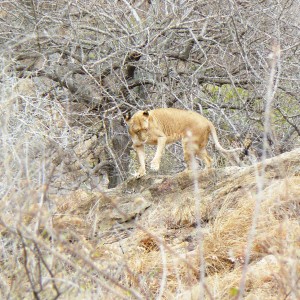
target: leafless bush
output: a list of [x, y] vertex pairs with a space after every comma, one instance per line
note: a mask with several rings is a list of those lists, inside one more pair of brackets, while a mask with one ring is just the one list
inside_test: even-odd
[[[65, 1], [23, 1], [3, 2], [1, 11], [2, 17], [1, 24], [4, 55], [3, 68], [5, 77], [30, 78], [37, 84], [40, 95], [52, 105], [59, 105], [73, 115], [73, 119], [91, 115], [106, 124], [105, 136], [101, 136], [105, 149], [99, 163], [107, 164], [107, 172], [111, 187], [126, 178], [128, 173], [129, 144], [125, 128], [120, 125], [124, 110], [172, 106], [200, 111], [216, 124], [224, 144], [243, 143], [245, 138], [253, 140], [252, 150], [257, 157], [262, 156], [265, 87], [269, 68], [268, 56], [275, 38], [281, 48], [281, 62], [276, 74], [276, 92], [273, 104], [272, 125], [267, 137], [270, 150], [268, 155], [278, 154], [299, 145], [299, 102], [298, 37], [299, 27], [297, 15], [298, 2], [289, 0], [279, 4], [254, 2], [222, 3], [215, 1], [208, 3], [184, 1], [180, 4], [139, 1], [101, 1], [97, 2], [79, 1], [72, 3]], [[69, 118], [64, 132], [72, 129]], [[99, 126], [93, 133], [105, 132]]]

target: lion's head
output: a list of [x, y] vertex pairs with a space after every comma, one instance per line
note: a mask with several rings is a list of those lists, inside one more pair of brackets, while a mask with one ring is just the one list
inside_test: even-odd
[[139, 111], [136, 113], [131, 117], [130, 113], [129, 112], [126, 116], [125, 114], [125, 120], [129, 128], [129, 132], [133, 140], [137, 140], [142, 143], [146, 143], [148, 138], [149, 120], [149, 112], [147, 111]]

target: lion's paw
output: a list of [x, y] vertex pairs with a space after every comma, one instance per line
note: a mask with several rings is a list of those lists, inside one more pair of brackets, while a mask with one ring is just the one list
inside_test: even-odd
[[152, 161], [151, 164], [151, 169], [155, 171], [158, 171], [160, 167], [160, 166], [159, 162], [155, 161]]
[[139, 169], [137, 173], [134, 174], [134, 177], [137, 178], [137, 179], [142, 177], [146, 175], [146, 170], [144, 169]]

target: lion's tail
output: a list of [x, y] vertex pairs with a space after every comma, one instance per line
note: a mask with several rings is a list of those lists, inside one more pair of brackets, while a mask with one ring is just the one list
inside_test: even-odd
[[223, 148], [220, 144], [218, 139], [216, 130], [213, 124], [211, 122], [210, 124], [210, 129], [211, 135], [215, 144], [216, 148], [220, 151], [222, 152], [229, 153], [238, 151], [242, 151], [244, 149], [242, 148], [237, 148], [228, 150]]

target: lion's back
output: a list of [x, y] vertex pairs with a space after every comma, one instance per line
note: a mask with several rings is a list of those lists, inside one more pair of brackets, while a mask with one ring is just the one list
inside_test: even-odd
[[164, 131], [168, 131], [170, 133], [180, 133], [189, 129], [190, 130], [198, 128], [207, 127], [209, 122], [207, 119], [198, 113], [193, 111], [177, 109], [175, 108], [161, 108], [150, 111], [152, 114], [159, 123], [164, 129]]

